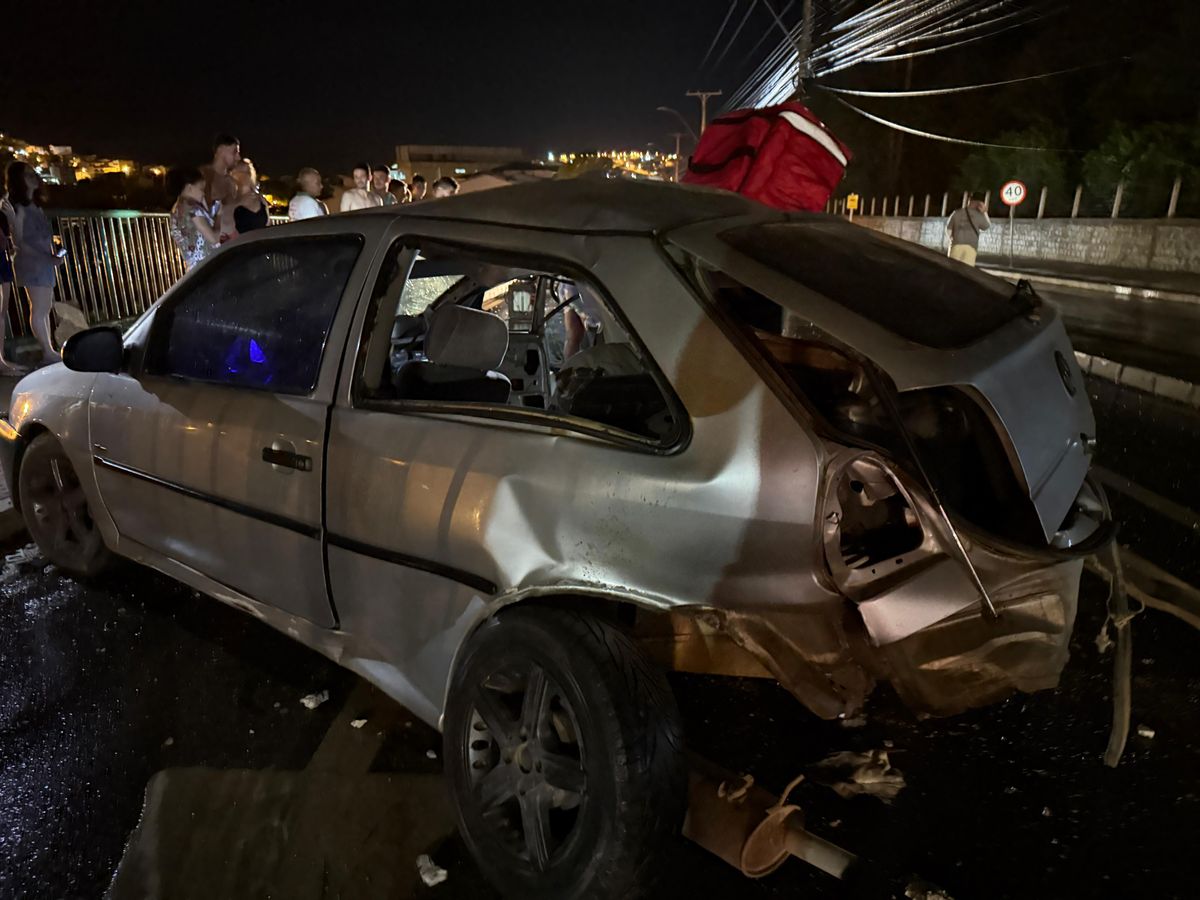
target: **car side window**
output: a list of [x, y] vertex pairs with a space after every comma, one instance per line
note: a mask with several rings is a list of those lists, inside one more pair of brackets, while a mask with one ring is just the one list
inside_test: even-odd
[[301, 396], [314, 390], [328, 332], [363, 242], [357, 235], [269, 240], [227, 249], [197, 274], [197, 279], [164, 305], [155, 317], [146, 358], [146, 373]]
[[578, 422], [586, 431], [598, 425], [657, 443], [673, 444], [680, 425], [640, 344], [633, 339], [609, 298], [585, 278], [538, 260], [527, 261], [428, 242], [409, 242], [411, 268], [391, 262], [405, 257], [393, 252], [385, 263], [374, 292], [376, 308], [356, 385], [356, 397], [369, 402], [465, 404], [538, 411]]

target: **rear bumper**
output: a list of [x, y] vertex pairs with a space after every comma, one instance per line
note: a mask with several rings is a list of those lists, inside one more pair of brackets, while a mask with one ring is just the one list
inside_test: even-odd
[[1001, 700], [1015, 691], [1030, 692], [1054, 688], [1069, 658], [1069, 643], [1075, 622], [1082, 558], [1031, 571], [994, 594], [998, 618], [986, 617], [978, 603], [902, 639], [878, 649], [888, 677], [906, 704], [918, 713], [941, 716], [951, 715]]

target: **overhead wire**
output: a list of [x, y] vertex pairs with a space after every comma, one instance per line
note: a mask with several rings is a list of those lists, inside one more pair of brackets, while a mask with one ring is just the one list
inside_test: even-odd
[[740, 0], [732, 0], [728, 10], [717, 31], [707, 51], [697, 70], [702, 70], [711, 56], [727, 26]]
[[970, 140], [921, 130], [889, 120], [868, 112], [838, 96], [833, 96], [836, 101], [861, 116], [880, 125], [912, 135], [933, 140], [961, 145], [990, 148], [1039, 152], [1070, 153], [1079, 152], [1068, 148], [1033, 147], [1025, 145], [1013, 145]]
[[714, 63], [714, 67], [719, 66], [736, 42], [757, 4], [758, 0], [750, 0], [745, 13], [721, 54]]
[[[1087, 64], [1033, 75], [984, 83], [917, 90], [895, 91], [881, 91], [865, 90], [819, 85], [822, 90], [830, 93], [851, 96], [894, 99], [936, 96], [992, 88], [1054, 77], [1100, 67], [1113, 65], [1114, 60]], [[1124, 57], [1115, 62], [1128, 61], [1131, 57]]]

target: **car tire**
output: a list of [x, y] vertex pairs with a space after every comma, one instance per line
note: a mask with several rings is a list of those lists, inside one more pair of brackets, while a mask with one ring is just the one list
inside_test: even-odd
[[686, 807], [687, 774], [678, 709], [664, 676], [622, 631], [597, 618], [576, 612], [538, 607], [513, 609], [488, 621], [469, 640], [453, 676], [444, 722], [445, 770], [452, 787], [460, 833], [483, 873], [506, 897], [528, 900], [602, 900], [637, 897], [653, 886], [682, 823]]
[[50, 562], [72, 575], [91, 578], [99, 575], [111, 565], [114, 556], [106, 546], [90, 509], [86, 495], [74, 467], [62, 446], [51, 434], [44, 433], [34, 438], [22, 455], [18, 476], [18, 493], [22, 515], [29, 533], [43, 554]]

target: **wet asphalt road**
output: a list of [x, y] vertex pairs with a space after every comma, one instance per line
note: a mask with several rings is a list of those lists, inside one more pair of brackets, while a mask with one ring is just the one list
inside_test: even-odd
[[1109, 295], [1098, 291], [1074, 290], [1038, 285], [1038, 292], [1060, 309], [1076, 350], [1195, 383], [1200, 383], [1200, 304]]
[[[299, 898], [492, 898], [455, 835], [440, 778], [440, 736], [353, 676], [244, 615], [147, 571], [129, 567], [103, 583], [82, 586], [35, 559], [8, 567], [0, 584], [0, 898]], [[795, 794], [813, 830], [900, 873], [918, 873], [961, 898], [1195, 897], [1200, 828], [1200, 633], [1161, 613], [1147, 611], [1134, 622], [1134, 723], [1153, 728], [1154, 738], [1132, 736], [1126, 758], [1115, 771], [1101, 765], [1109, 724], [1110, 661], [1093, 644], [1103, 616], [1104, 586], [1087, 576], [1071, 659], [1060, 688], [944, 721], [915, 721], [885, 688], [875, 694], [863, 728], [816, 721], [771, 683], [675, 677], [692, 748], [732, 769], [750, 772], [774, 791], [833, 751], [887, 748], [908, 784], [891, 807], [869, 796], [843, 800], [811, 778]], [[1194, 458], [1197, 415], [1182, 407], [1093, 379], [1088, 386], [1099, 419], [1100, 465], [1189, 510], [1200, 509]], [[699, 848], [679, 842], [660, 898], [789, 897], [839, 898], [855, 896], [835, 881], [794, 861], [765, 881], [751, 883]], [[1199, 585], [1197, 535], [1166, 508], [1117, 495], [1112, 502], [1123, 523], [1122, 544]], [[423, 852], [449, 871], [447, 883], [427, 889], [418, 878], [414, 859]], [[323, 690], [330, 700], [309, 711], [299, 699]]]
[[[111, 885], [113, 897], [491, 898], [452, 829], [441, 781], [439, 735], [328, 662], [251, 619], [145, 570], [130, 570], [108, 584], [84, 587], [34, 561], [9, 572], [0, 585], [0, 678], [5, 686], [0, 714], [0, 897], [97, 898]], [[1100, 763], [1108, 729], [1108, 664], [1092, 643], [1101, 621], [1102, 585], [1089, 577], [1071, 661], [1061, 688], [948, 720], [918, 722], [884, 689], [874, 699], [862, 728], [815, 721], [781, 690], [767, 683], [681, 677], [674, 680], [694, 749], [735, 769], [749, 771], [774, 791], [832, 751], [887, 748], [909, 783], [891, 808], [868, 796], [845, 801], [812, 780], [795, 794], [813, 830], [903, 872], [917, 872], [961, 897], [1194, 897], [1195, 846], [1200, 820], [1200, 634], [1159, 613], [1146, 613], [1135, 623], [1135, 722], [1154, 728], [1154, 739], [1134, 737], [1122, 766], [1110, 771]], [[753, 884], [698, 848], [680, 842], [663, 897], [847, 897], [840, 884], [797, 863]], [[424, 851], [450, 872], [449, 881], [431, 890], [418, 883], [414, 859]], [[313, 711], [300, 704], [302, 696], [327, 689], [330, 699]]]

